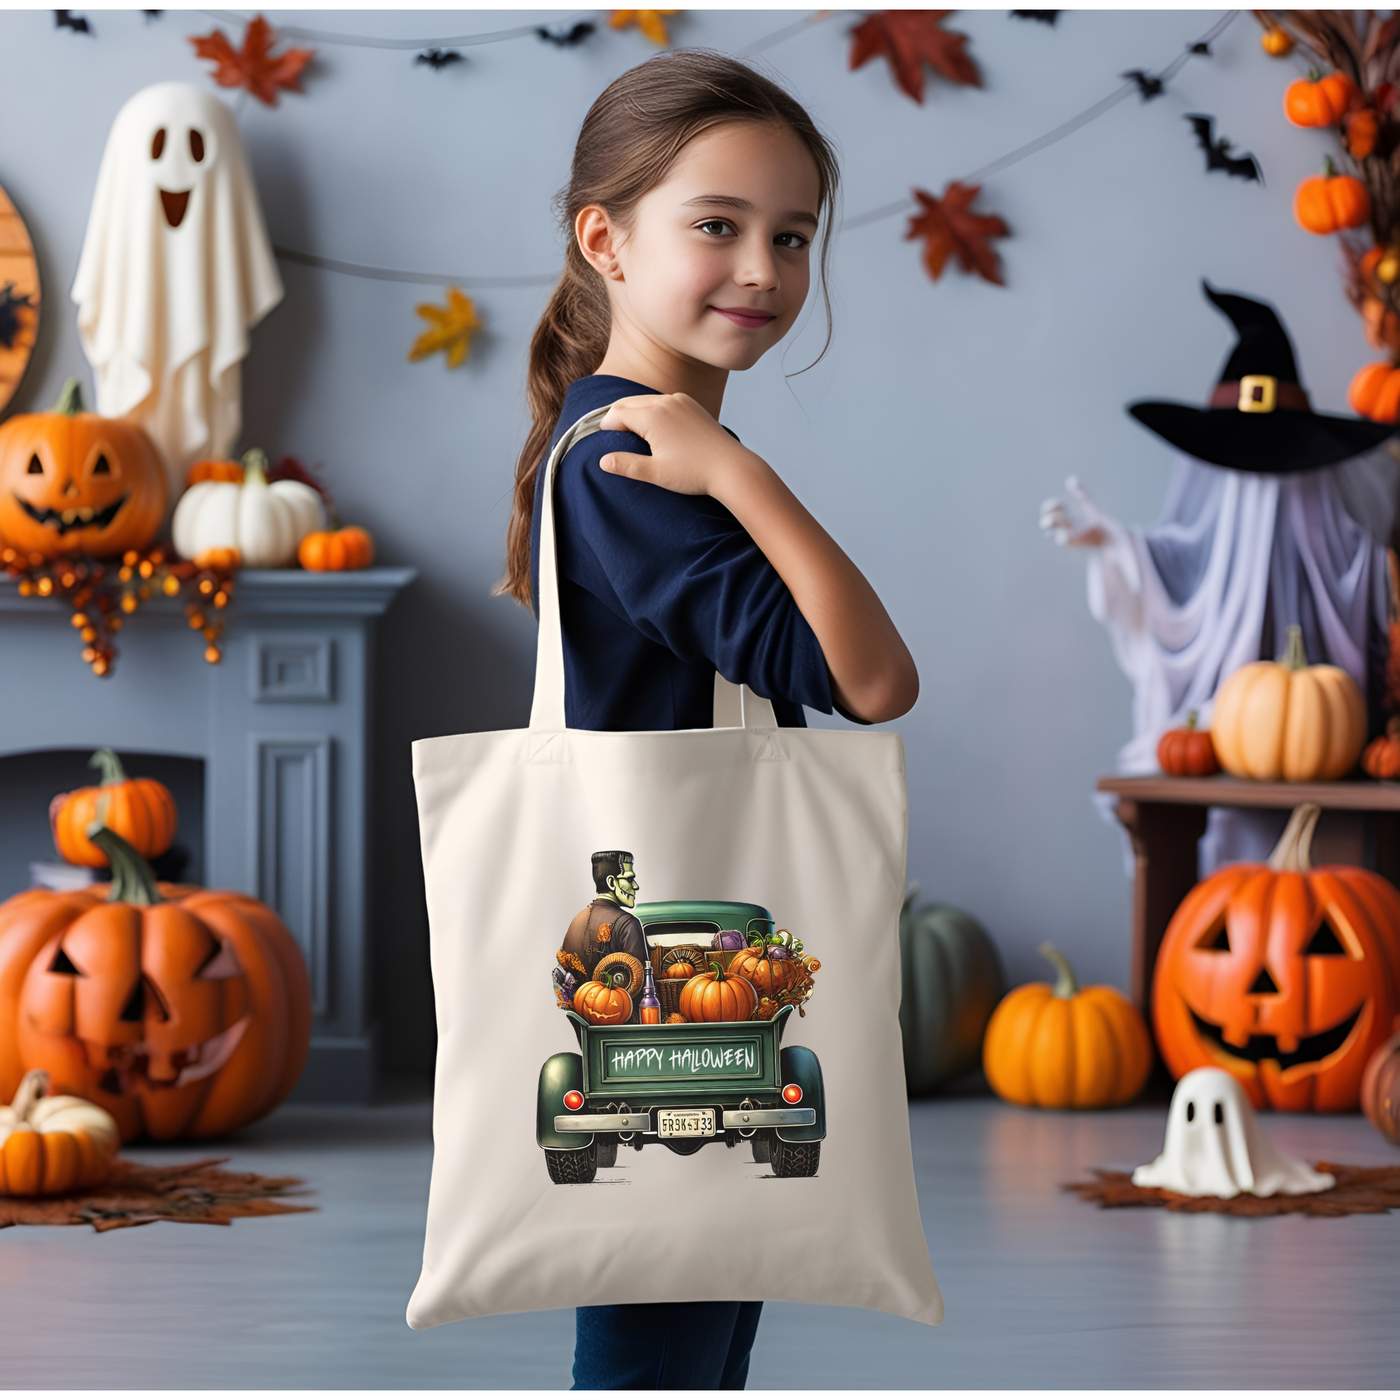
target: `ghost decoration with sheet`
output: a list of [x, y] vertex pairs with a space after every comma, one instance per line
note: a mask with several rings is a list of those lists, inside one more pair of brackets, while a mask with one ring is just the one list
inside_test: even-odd
[[1190, 1196], [1213, 1196], [1227, 1199], [1246, 1193], [1261, 1197], [1308, 1194], [1329, 1189], [1337, 1183], [1331, 1174], [1319, 1173], [1276, 1149], [1263, 1132], [1243, 1088], [1226, 1070], [1204, 1067], [1187, 1073], [1178, 1083], [1171, 1102], [1163, 1153], [1151, 1163], [1134, 1169], [1132, 1180], [1136, 1186], [1162, 1188]]
[[241, 363], [249, 348], [248, 330], [280, 301], [284, 292], [232, 112], [219, 99], [192, 85], [172, 82], [148, 87], [131, 98], [116, 116], [102, 159], [89, 222], [72, 293], [82, 345], [95, 373], [98, 412], [108, 417], [125, 416], [140, 424], [159, 446], [170, 479], [172, 503], [184, 487], [186, 468], [200, 458], [228, 456], [241, 430]]

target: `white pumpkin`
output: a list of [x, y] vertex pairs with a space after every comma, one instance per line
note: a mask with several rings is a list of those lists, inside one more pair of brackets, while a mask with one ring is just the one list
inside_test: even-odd
[[211, 548], [234, 548], [239, 551], [241, 566], [251, 568], [279, 568], [294, 563], [300, 543], [307, 534], [326, 528], [327, 518], [319, 492], [302, 482], [291, 480], [269, 483], [266, 478], [267, 457], [256, 448], [244, 455], [244, 483], [209, 481], [191, 485], [178, 502], [171, 525], [175, 549], [183, 558], [194, 559]]

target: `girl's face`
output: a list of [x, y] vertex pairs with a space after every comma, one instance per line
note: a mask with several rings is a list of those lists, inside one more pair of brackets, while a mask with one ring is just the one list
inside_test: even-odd
[[615, 227], [600, 208], [591, 230], [584, 211], [578, 227], [584, 250], [606, 278], [612, 306], [614, 341], [622, 337], [649, 359], [659, 352], [725, 371], [748, 369], [792, 328], [809, 290], [811, 245], [817, 230], [820, 188], [816, 164], [802, 141], [786, 126], [741, 122], [717, 128], [693, 140], [679, 156], [664, 182], [642, 197], [626, 230]]

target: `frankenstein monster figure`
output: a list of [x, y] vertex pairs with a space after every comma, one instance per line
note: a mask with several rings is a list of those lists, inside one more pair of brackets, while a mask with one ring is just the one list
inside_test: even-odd
[[648, 955], [641, 924], [629, 911], [635, 904], [639, 885], [634, 871], [632, 853], [623, 851], [603, 851], [592, 854], [592, 869], [597, 897], [573, 918], [563, 943], [561, 952], [579, 960], [585, 975], [580, 981], [591, 978], [600, 959], [610, 953], [627, 953], [644, 963]]

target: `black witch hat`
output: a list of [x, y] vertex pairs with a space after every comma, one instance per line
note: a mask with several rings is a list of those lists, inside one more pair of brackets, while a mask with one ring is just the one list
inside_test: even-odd
[[1289, 474], [1327, 466], [1376, 447], [1396, 432], [1396, 426], [1358, 418], [1315, 413], [1300, 383], [1291, 342], [1275, 310], [1268, 304], [1231, 293], [1217, 292], [1203, 280], [1203, 290], [1211, 302], [1234, 323], [1239, 338], [1222, 371], [1207, 408], [1173, 402], [1138, 401], [1127, 410], [1145, 426], [1187, 454], [1221, 467], [1271, 474]]

